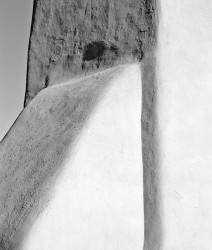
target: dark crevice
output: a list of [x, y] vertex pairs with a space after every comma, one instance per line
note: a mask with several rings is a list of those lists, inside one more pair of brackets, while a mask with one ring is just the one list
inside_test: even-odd
[[49, 85], [49, 77], [50, 76], [46, 75], [45, 80], [45, 87], [46, 89]]

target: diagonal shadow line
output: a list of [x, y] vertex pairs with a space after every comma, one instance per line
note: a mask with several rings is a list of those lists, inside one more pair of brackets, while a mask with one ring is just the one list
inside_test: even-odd
[[102, 73], [100, 77], [97, 76], [88, 78], [86, 80], [68, 85], [60, 85], [57, 87], [51, 87], [40, 92], [36, 98], [25, 108], [9, 132], [0, 145], [0, 245], [0, 249], [9, 250], [19, 249], [31, 225], [38, 215], [43, 209], [48, 201], [51, 189], [65, 162], [67, 155], [71, 153], [77, 140], [80, 136], [90, 116], [91, 116], [114, 76], [120, 74], [122, 68], [117, 68], [109, 73]]

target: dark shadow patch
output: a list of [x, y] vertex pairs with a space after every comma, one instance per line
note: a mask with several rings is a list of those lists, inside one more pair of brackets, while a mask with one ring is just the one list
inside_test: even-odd
[[46, 75], [45, 80], [45, 87], [46, 89], [49, 85], [49, 77], [50, 76]]
[[106, 43], [103, 41], [97, 41], [90, 43], [85, 46], [83, 56], [83, 61], [89, 61], [102, 57], [107, 48]]
[[118, 49], [115, 45], [111, 45], [110, 48], [110, 50], [116, 54], [117, 56], [118, 54]]
[[108, 65], [112, 66], [113, 62], [118, 58], [119, 54], [119, 49], [113, 44], [109, 42], [103, 41], [95, 41], [86, 45], [85, 46], [83, 51], [82, 64], [82, 69], [83, 71], [88, 70], [94, 68], [100, 68], [100, 67]]

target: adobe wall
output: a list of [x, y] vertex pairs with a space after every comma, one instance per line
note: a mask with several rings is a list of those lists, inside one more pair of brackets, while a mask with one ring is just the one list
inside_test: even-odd
[[157, 84], [158, 88], [157, 107], [160, 150], [160, 171], [162, 200], [161, 201], [162, 206], [163, 242], [162, 250], [179, 249], [186, 250], [190, 249], [195, 250], [206, 250], [211, 248], [212, 240], [211, 234], [212, 222], [212, 167], [212, 156], [211, 152], [212, 148], [212, 113], [211, 109], [212, 101], [212, 51], [211, 47], [212, 43], [212, 20], [211, 16], [212, 6], [212, 2], [205, 0], [188, 0], [182, 1], [160, 0], [160, 20], [158, 32], [157, 67]]

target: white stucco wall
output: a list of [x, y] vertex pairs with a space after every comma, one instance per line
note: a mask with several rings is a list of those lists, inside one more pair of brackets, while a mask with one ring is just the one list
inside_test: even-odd
[[25, 250], [65, 250], [69, 249], [80, 250], [101, 250], [105, 249], [109, 250], [140, 250], [143, 246], [143, 200], [141, 142], [141, 129], [140, 125], [141, 107], [141, 74], [139, 65], [131, 65], [126, 67], [122, 74], [116, 77], [102, 100], [84, 131], [74, 151], [67, 160], [64, 170], [55, 188], [52, 199], [49, 205], [34, 225], [28, 236], [23, 248]]
[[181, 1], [165, 0], [160, 0], [160, 6], [159, 45], [157, 53], [158, 61], [158, 107], [159, 129], [161, 157], [161, 169], [163, 205], [163, 215], [162, 213], [164, 232], [164, 250], [208, 250], [212, 249], [212, 2], [209, 0], [185, 0]]

